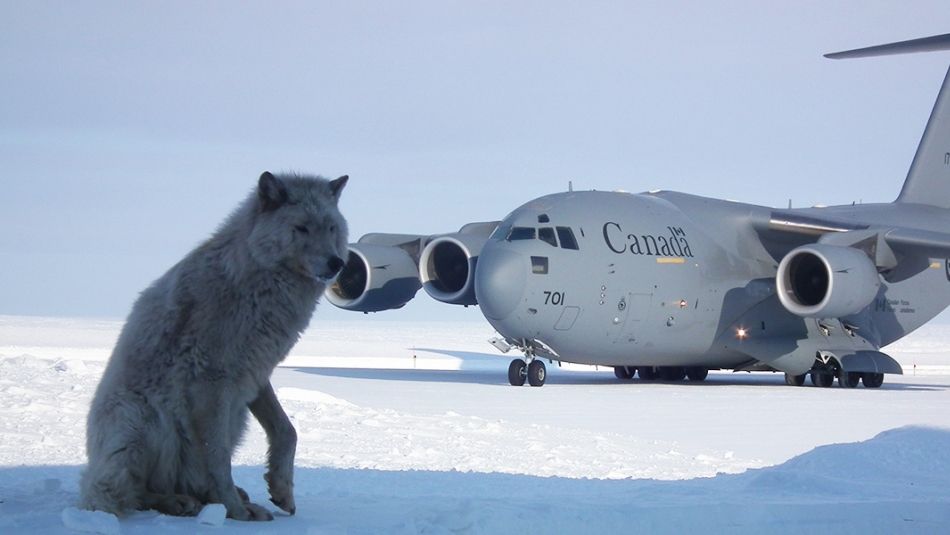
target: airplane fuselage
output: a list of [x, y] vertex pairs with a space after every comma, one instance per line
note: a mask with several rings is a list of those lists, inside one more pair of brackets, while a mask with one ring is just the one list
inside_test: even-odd
[[[950, 301], [950, 289], [945, 260], [929, 261], [922, 270], [898, 281], [885, 282], [871, 306], [842, 324], [796, 316], [783, 307], [776, 295], [775, 275], [781, 256], [799, 243], [793, 237], [777, 251], [767, 250], [751, 220], [766, 226], [774, 211], [770, 208], [669, 192], [638, 194], [607, 192], [572, 192], [549, 195], [524, 204], [502, 221], [480, 254], [475, 289], [483, 313], [496, 330], [510, 340], [540, 343], [561, 361], [616, 366], [702, 366], [708, 368], [740, 368], [760, 342], [819, 340], [824, 336], [828, 347], [864, 349], [868, 339], [878, 348], [902, 337], [939, 313]], [[854, 224], [900, 218], [899, 207], [890, 204], [789, 211], [806, 216], [813, 210]], [[950, 225], [947, 216], [935, 211], [933, 225]], [[861, 329], [861, 337], [850, 336], [842, 326]], [[810, 350], [802, 358], [804, 368], [814, 357]]]

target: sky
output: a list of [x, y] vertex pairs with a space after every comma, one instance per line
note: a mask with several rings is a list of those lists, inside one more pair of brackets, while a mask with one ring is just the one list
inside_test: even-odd
[[[350, 224], [352, 242], [367, 232], [435, 234], [454, 231], [469, 221], [497, 220], [530, 199], [567, 188], [638, 191], [666, 189], [772, 206], [888, 202], [898, 193], [950, 60], [950, 52], [834, 62], [822, 53], [950, 32], [950, 13], [944, 1], [652, 2], [413, 2], [0, 2], [0, 314], [124, 318], [138, 293], [205, 238], [253, 188], [262, 170], [351, 176], [340, 205]], [[481, 319], [476, 309], [442, 305], [421, 293], [403, 309], [374, 315], [384, 319]], [[357, 318], [324, 302], [318, 314], [335, 320]]]

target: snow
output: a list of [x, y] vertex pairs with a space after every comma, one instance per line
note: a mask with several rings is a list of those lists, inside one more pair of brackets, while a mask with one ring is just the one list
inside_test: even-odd
[[67, 528], [76, 531], [88, 533], [95, 533], [105, 535], [118, 535], [120, 532], [120, 526], [118, 518], [115, 515], [103, 512], [81, 510], [74, 507], [68, 507], [62, 511], [62, 517], [63, 525]]
[[200, 524], [212, 526], [222, 526], [226, 519], [227, 512], [226, 508], [223, 504], [213, 503], [205, 506], [197, 516], [196, 521]]
[[295, 480], [297, 515], [288, 517], [268, 502], [263, 476], [267, 445], [263, 432], [253, 423], [234, 459], [234, 481], [276, 515], [274, 522], [253, 524], [225, 520], [219, 507], [207, 506], [198, 520], [141, 512], [122, 518], [76, 509], [79, 474], [84, 465], [85, 414], [122, 321], [0, 316], [0, 533], [211, 533], [226, 529], [246, 533], [573, 533], [679, 532], [792, 533], [812, 529], [870, 533], [950, 532], [950, 401], [950, 326], [930, 325], [886, 350], [905, 366], [905, 377], [889, 376], [882, 389], [788, 388], [778, 374], [711, 373], [705, 384], [666, 384], [617, 381], [609, 369], [553, 365], [545, 388], [509, 387], [506, 378], [508, 360], [485, 342], [495, 333], [482, 323], [319, 322], [319, 317], [272, 380], [299, 434]]

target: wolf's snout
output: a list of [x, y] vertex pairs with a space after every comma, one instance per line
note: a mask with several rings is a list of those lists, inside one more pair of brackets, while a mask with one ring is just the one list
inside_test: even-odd
[[337, 256], [334, 256], [329, 260], [327, 265], [331, 273], [335, 275], [342, 269], [346, 262], [341, 258]]
[[315, 276], [318, 280], [324, 283], [329, 283], [334, 280], [344, 267], [346, 263], [342, 258], [334, 255], [329, 258], [326, 262], [321, 264], [319, 261], [315, 264], [313, 268]]

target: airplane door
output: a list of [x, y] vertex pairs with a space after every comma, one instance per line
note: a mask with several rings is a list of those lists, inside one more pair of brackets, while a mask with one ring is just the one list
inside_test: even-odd
[[618, 298], [609, 296], [602, 292], [601, 297], [601, 305], [604, 311], [602, 318], [607, 319], [607, 337], [615, 342], [619, 341], [622, 337], [623, 332], [628, 314], [628, 295], [622, 295]]
[[650, 304], [651, 304], [653, 295], [650, 293], [631, 293], [629, 296], [630, 305], [629, 303], [630, 312], [628, 316], [628, 322], [630, 321], [639, 322], [646, 318]]
[[643, 336], [642, 327], [648, 315], [649, 309], [652, 303], [653, 293], [631, 293], [627, 295], [626, 301], [627, 315], [618, 342], [625, 343], [635, 343]]
[[641, 329], [640, 325], [644, 323], [652, 303], [653, 295], [650, 291], [631, 292], [625, 290], [630, 289], [631, 278], [623, 277], [615, 264], [609, 264], [605, 282], [600, 287], [598, 318], [602, 321], [607, 320], [607, 337], [614, 343], [628, 343], [636, 341], [635, 335], [640, 335]]

